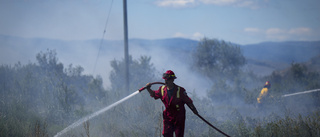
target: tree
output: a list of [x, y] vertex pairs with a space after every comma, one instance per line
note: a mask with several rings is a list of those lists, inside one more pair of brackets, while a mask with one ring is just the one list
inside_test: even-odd
[[199, 44], [196, 49], [192, 54], [193, 58], [193, 67], [204, 75], [209, 77], [209, 78], [213, 80], [217, 77], [232, 77], [236, 76], [239, 72], [241, 67], [245, 64], [246, 61], [244, 56], [243, 56], [239, 46], [234, 45], [230, 43], [220, 40], [203, 38], [199, 43]]
[[[114, 117], [112, 118], [106, 118], [104, 123], [108, 123], [114, 127], [121, 127], [121, 132], [124, 133], [137, 136], [149, 136], [155, 132], [156, 128], [152, 127], [158, 122], [155, 118], [158, 114], [161, 109], [161, 103], [155, 103], [154, 98], [153, 100], [145, 90], [138, 95], [133, 98], [128, 100], [124, 103], [116, 107], [109, 117]], [[114, 94], [110, 94], [114, 101], [114, 102], [129, 95], [138, 89], [146, 85], [146, 83], [151, 82], [158, 80], [155, 75], [156, 71], [151, 61], [151, 57], [143, 56], [136, 60], [133, 60], [131, 55], [129, 58], [129, 79], [130, 83], [129, 87], [130, 91], [126, 91], [124, 84], [125, 65], [125, 61], [123, 60], [120, 61], [116, 60], [111, 61], [111, 66], [113, 69], [110, 75], [111, 86], [111, 90]], [[115, 136], [121, 136], [124, 134], [119, 134], [117, 130], [117, 132], [110, 135]], [[113, 121], [109, 121], [112, 119], [119, 119], [113, 123]], [[124, 120], [122, 119], [126, 119], [124, 123], [118, 122]], [[158, 87], [155, 86], [151, 88]]]
[[[137, 60], [133, 60], [131, 56], [129, 58], [129, 79], [130, 83], [129, 88], [130, 90], [133, 89], [135, 90], [139, 87], [143, 87], [146, 83], [151, 82], [155, 80], [155, 71], [156, 73], [154, 66], [150, 63], [151, 57], [143, 56], [142, 56]], [[124, 77], [125, 72], [124, 69], [125, 65], [123, 60], [121, 61], [120, 61], [115, 60], [111, 61], [111, 66], [113, 69], [111, 72], [110, 76], [111, 86], [112, 90], [116, 92], [122, 92], [121, 96], [128, 95], [128, 93], [132, 92], [133, 91], [125, 91], [124, 86], [125, 82], [124, 81], [125, 75]]]
[[[48, 51], [38, 53], [36, 57], [38, 63], [29, 63], [25, 65], [18, 63], [13, 67], [6, 65], [0, 65], [0, 113], [8, 118], [0, 119], [0, 127], [1, 131], [0, 136], [24, 136], [30, 134], [32, 137], [34, 129], [30, 128], [34, 126], [37, 134], [42, 123], [46, 123], [49, 125], [56, 125], [56, 126], [68, 124], [85, 115], [90, 111], [100, 108], [106, 100], [106, 91], [102, 85], [103, 82], [100, 76], [95, 77], [88, 75], [82, 75], [83, 69], [81, 66], [74, 67], [70, 64], [68, 69], [64, 69], [63, 64], [59, 62], [55, 50], [46, 50]], [[50, 137], [58, 131], [48, 130]], [[39, 120], [39, 123], [34, 122]]]

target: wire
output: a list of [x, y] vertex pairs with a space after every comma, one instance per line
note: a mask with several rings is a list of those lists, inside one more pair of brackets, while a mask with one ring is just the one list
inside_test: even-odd
[[97, 58], [96, 58], [93, 70], [93, 76], [96, 68], [96, 67], [98, 59], [100, 55], [100, 53], [102, 46], [104, 38], [106, 31], [106, 30], [108, 23], [112, 7], [113, 3], [113, 0], [111, 2], [111, 3], [107, 17], [103, 33], [102, 37], [100, 41], [98, 53]]

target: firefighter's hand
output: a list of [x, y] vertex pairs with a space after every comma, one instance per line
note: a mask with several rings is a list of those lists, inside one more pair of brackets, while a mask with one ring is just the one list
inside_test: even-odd
[[194, 114], [198, 115], [198, 112], [196, 108], [195, 108], [192, 110]]
[[151, 88], [151, 84], [149, 83], [147, 83], [145, 87], [147, 88], [145, 89], [150, 89]]
[[187, 105], [193, 112], [193, 113], [197, 115], [198, 113], [197, 109], [196, 108], [193, 103], [188, 103]]

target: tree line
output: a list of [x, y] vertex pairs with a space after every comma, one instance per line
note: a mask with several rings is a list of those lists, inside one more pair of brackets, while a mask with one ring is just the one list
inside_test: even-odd
[[[320, 73], [308, 70], [303, 64], [294, 63], [285, 72], [275, 72], [268, 76], [260, 77], [243, 69], [246, 60], [241, 51], [241, 47], [222, 40], [204, 38], [190, 55], [193, 59], [190, 68], [204, 77], [208, 78], [212, 84], [207, 93], [207, 98], [198, 97], [195, 90], [189, 95], [194, 101], [196, 106], [201, 114], [227, 133], [233, 136], [254, 136], [258, 135], [265, 136], [274, 135], [282, 136], [281, 130], [287, 130], [300, 129], [292, 136], [313, 135], [320, 135], [313, 130], [319, 129], [319, 101], [320, 93], [315, 93], [284, 99], [280, 95], [299, 91], [320, 88]], [[151, 57], [143, 56], [135, 60], [130, 56], [129, 60], [130, 68], [130, 91], [126, 91], [124, 87], [124, 60], [114, 60], [110, 62], [112, 69], [109, 78], [112, 86], [106, 90], [103, 86], [103, 79], [99, 76], [85, 75], [81, 66], [65, 65], [60, 62], [54, 49], [36, 54], [37, 63], [30, 63], [23, 65], [18, 62], [13, 66], [2, 64], [0, 68], [0, 96], [1, 100], [0, 107], [0, 136], [52, 136], [75, 121], [128, 95], [133, 91], [151, 81], [160, 81], [161, 77], [151, 62]], [[89, 135], [94, 136], [157, 136], [161, 134], [161, 103], [155, 101], [146, 94], [140, 94], [133, 99], [114, 108], [111, 112], [90, 121], [84, 127], [79, 127], [65, 136]], [[200, 134], [204, 136], [216, 136], [220, 134], [209, 128], [195, 116], [187, 112], [186, 136], [196, 136]], [[256, 99], [263, 85], [267, 80], [272, 82], [271, 95], [273, 96], [263, 110], [255, 109]], [[282, 124], [281, 120], [297, 124], [298, 127], [290, 127]], [[242, 114], [248, 109], [263, 117]], [[279, 114], [274, 107], [276, 105], [280, 109], [284, 110], [284, 115]], [[298, 107], [306, 107], [306, 109], [294, 109]]]

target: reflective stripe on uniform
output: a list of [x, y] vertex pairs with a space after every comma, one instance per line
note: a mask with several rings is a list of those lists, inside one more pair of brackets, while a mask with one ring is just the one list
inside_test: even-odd
[[[164, 96], [164, 90], [165, 86], [164, 84], [161, 88], [161, 95]], [[177, 99], [181, 98], [180, 97], [180, 87], [178, 87], [177, 95]], [[176, 106], [177, 111], [181, 110], [179, 109], [179, 105], [176, 105]]]
[[161, 94], [163, 97], [164, 94], [164, 90], [165, 86], [163, 85], [161, 88]]
[[177, 98], [180, 98], [180, 87], [178, 87], [177, 96]]
[[[161, 94], [163, 97], [164, 93], [164, 90], [165, 86], [164, 84], [161, 88]], [[177, 96], [177, 98], [180, 98], [180, 87], [178, 87]]]

